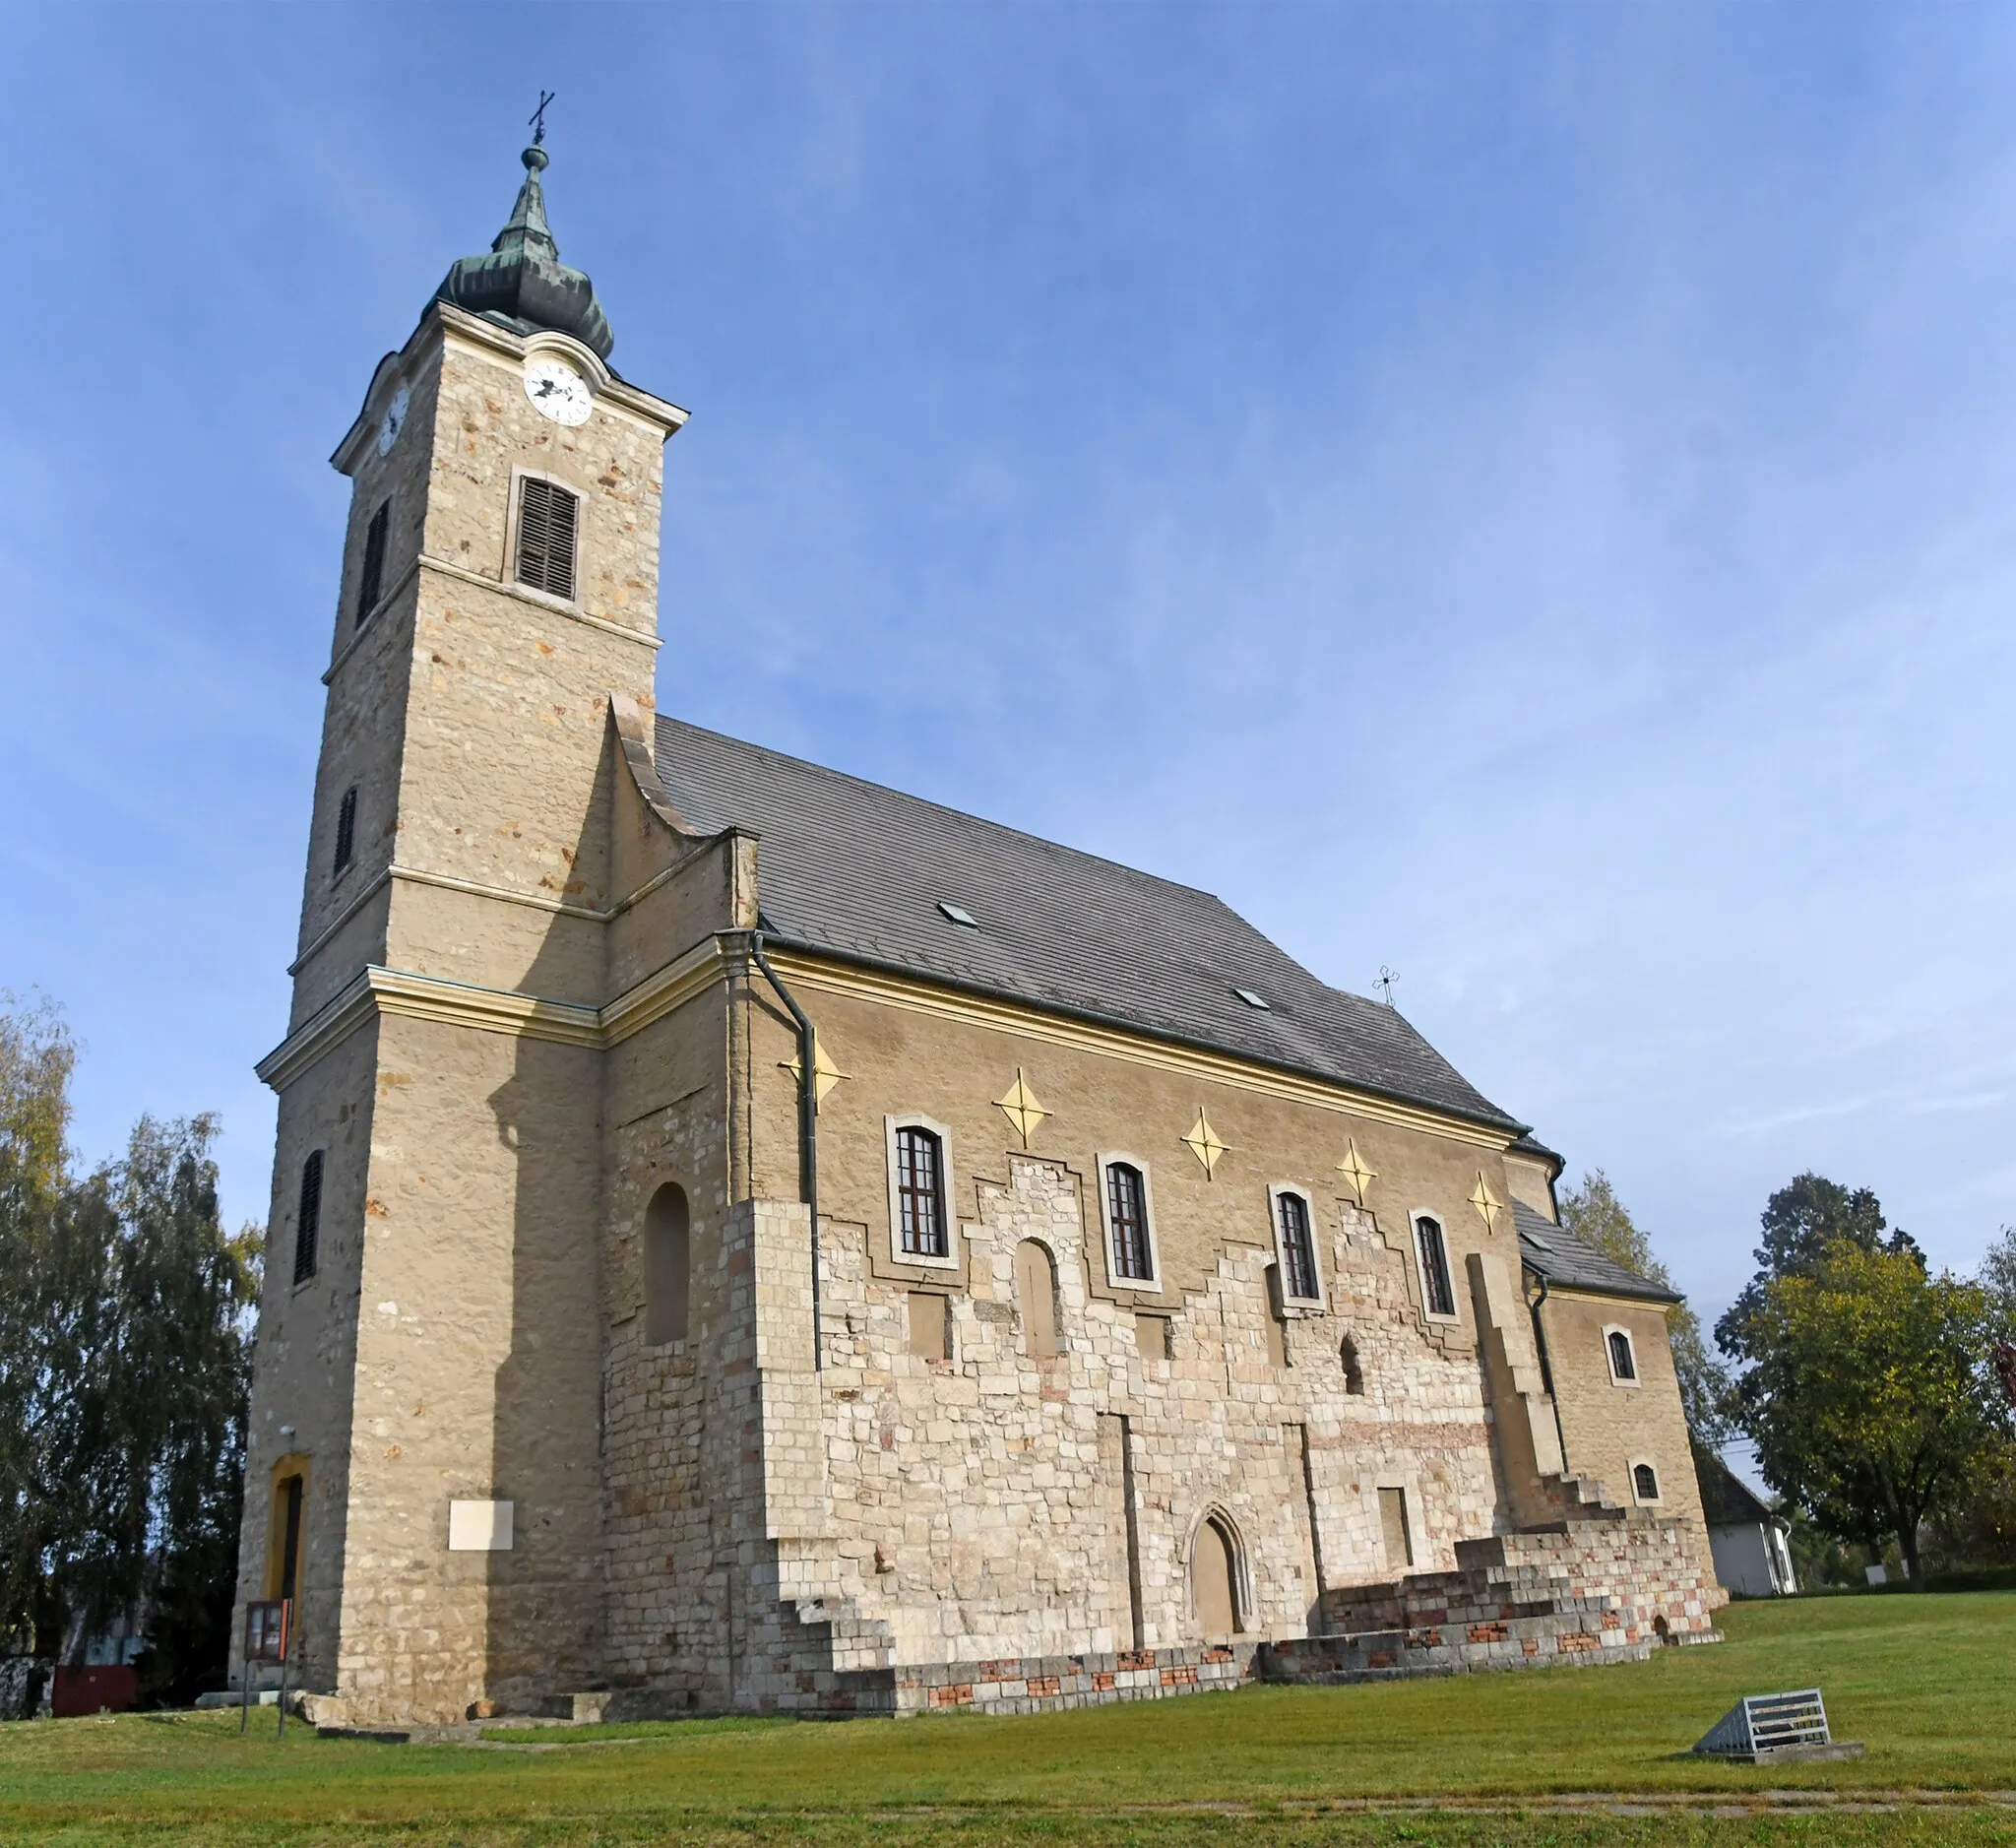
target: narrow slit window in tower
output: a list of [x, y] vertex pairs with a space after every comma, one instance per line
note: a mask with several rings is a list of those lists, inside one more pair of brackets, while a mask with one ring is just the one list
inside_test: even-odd
[[303, 1167], [300, 1187], [293, 1274], [293, 1282], [300, 1285], [316, 1273], [324, 1159], [324, 1152], [318, 1149], [310, 1153]]

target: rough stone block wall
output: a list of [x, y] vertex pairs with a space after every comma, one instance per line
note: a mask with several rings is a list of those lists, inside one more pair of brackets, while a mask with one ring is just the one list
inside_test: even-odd
[[[1011, 1157], [1006, 1182], [979, 1183], [979, 1220], [960, 1228], [971, 1248], [970, 1290], [951, 1292], [952, 1359], [937, 1363], [909, 1353], [908, 1292], [866, 1274], [863, 1228], [823, 1226], [826, 1290], [824, 1392], [765, 1415], [765, 1466], [783, 1590], [830, 1625], [833, 1670], [1121, 1652], [1135, 1646], [1130, 1577], [1138, 1580], [1145, 1648], [1199, 1642], [1189, 1590], [1190, 1541], [1212, 1510], [1236, 1529], [1244, 1567], [1242, 1630], [1254, 1636], [1302, 1634], [1317, 1596], [1313, 1542], [1337, 1578], [1383, 1574], [1376, 1487], [1404, 1481], [1417, 1498], [1419, 1557], [1453, 1562], [1456, 1542], [1491, 1532], [1496, 1507], [1476, 1364], [1443, 1357], [1416, 1334], [1397, 1258], [1358, 1214], [1333, 1228], [1337, 1279], [1328, 1312], [1299, 1317], [1287, 1330], [1288, 1368], [1269, 1360], [1266, 1250], [1228, 1245], [1205, 1287], [1175, 1305], [1169, 1357], [1143, 1353], [1133, 1310], [1087, 1292], [1088, 1237], [1077, 1179], [1059, 1163]], [[1059, 1355], [1032, 1357], [1014, 1291], [1016, 1247], [1037, 1241], [1055, 1262]], [[1363, 1396], [1345, 1393], [1340, 1341], [1352, 1330], [1367, 1380]], [[1136, 1492], [1136, 1533], [1131, 1575], [1121, 1474]], [[783, 1381], [766, 1368], [765, 1394]]]

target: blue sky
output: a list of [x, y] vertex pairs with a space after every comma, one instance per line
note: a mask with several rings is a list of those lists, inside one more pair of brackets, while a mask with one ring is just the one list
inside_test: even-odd
[[1449, 5], [5, 8], [9, 379], [0, 401], [1, 837], [0, 986], [54, 996], [83, 1042], [77, 1141], [105, 1154], [139, 1112], [221, 1111], [227, 1210], [264, 1216], [273, 1107], [250, 1069], [282, 1033], [346, 494], [326, 457], [454, 256], [484, 248], [509, 209], [536, 89], [554, 88], [547, 193], [563, 255], [596, 278], [627, 375], [694, 410], [668, 454], [660, 698], [664, 709], [1213, 889], [1340, 987], [1399, 969], [1398, 1003], [1471, 1078], [1583, 1168], [1600, 1163], [1711, 1316], [1743, 1280], [1763, 1198], [1802, 1168], [1870, 1186], [1940, 1261], [1969, 1265], [2016, 1207], [2010, 713], [2016, 645], [2016, 13], [1984, 6]]

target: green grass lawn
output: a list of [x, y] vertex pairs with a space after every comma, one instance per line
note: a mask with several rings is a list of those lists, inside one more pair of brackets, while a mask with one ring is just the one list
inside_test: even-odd
[[[241, 1741], [235, 1714], [132, 1716], [0, 1727], [0, 1840], [450, 1843], [852, 1842], [1349, 1842], [2016, 1841], [2016, 1809], [1966, 1795], [2016, 1791], [2016, 1592], [1743, 1604], [1725, 1613], [1726, 1645], [1663, 1652], [1649, 1663], [1325, 1689], [1270, 1689], [1017, 1719], [953, 1716], [826, 1724], [742, 1720], [491, 1733], [521, 1750], [320, 1741], [298, 1726], [277, 1744], [269, 1709]], [[1864, 1760], [1757, 1770], [1689, 1758], [1685, 1750], [1738, 1695], [1821, 1686], [1837, 1736], [1866, 1742]], [[1765, 1791], [1834, 1792], [1844, 1805], [1826, 1814], [1743, 1814], [1745, 1800]], [[1576, 1792], [1643, 1793], [1653, 1815], [1578, 1814], [1549, 1800]], [[1940, 1793], [1935, 1807], [1870, 1808], [1898, 1792]], [[1391, 1810], [1401, 1799], [1433, 1799], [1435, 1814]], [[1672, 1801], [1688, 1793], [1724, 1793], [1723, 1805]]]

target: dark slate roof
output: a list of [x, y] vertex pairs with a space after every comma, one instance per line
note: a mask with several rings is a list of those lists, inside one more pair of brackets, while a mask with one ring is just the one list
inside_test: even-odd
[[1697, 1456], [1697, 1474], [1706, 1524], [1712, 1527], [1768, 1523], [1778, 1523], [1782, 1518], [1731, 1471], [1719, 1457]]
[[[759, 892], [764, 930], [773, 940], [1211, 1049], [1517, 1131], [1522, 1126], [1480, 1095], [1394, 1009], [1323, 985], [1215, 897], [949, 808], [662, 716], [656, 733], [658, 772], [673, 803], [696, 829], [712, 833], [733, 826], [759, 834]], [[945, 916], [940, 903], [964, 909], [978, 926], [972, 929]], [[1263, 997], [1265, 1011], [1240, 1000], [1237, 987]]]
[[1680, 1295], [1619, 1264], [1591, 1244], [1516, 1199], [1512, 1205], [1524, 1265], [1552, 1284], [1602, 1294], [1671, 1303], [1683, 1301]]

